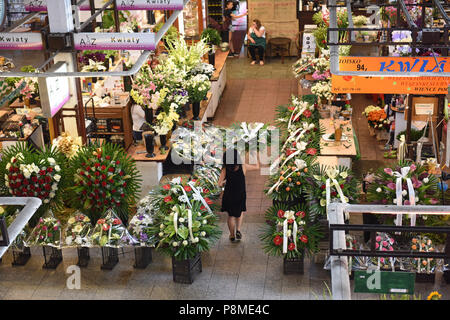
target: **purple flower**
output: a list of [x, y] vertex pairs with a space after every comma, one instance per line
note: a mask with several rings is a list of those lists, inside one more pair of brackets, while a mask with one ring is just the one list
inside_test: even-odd
[[141, 214], [138, 218], [138, 220], [142, 221], [144, 218], [143, 214], [142, 216]]
[[396, 188], [396, 187], [395, 183], [391, 182], [387, 184], [387, 187], [392, 190], [395, 190]]
[[393, 175], [393, 172], [391, 168], [385, 168], [384, 171], [385, 173], [391, 176]]
[[141, 232], [140, 235], [140, 236], [141, 241], [145, 241], [144, 242], [148, 240], [148, 237], [146, 233]]

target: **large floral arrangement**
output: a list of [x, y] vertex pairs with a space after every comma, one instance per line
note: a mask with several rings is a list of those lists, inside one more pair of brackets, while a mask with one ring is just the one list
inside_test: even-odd
[[221, 230], [217, 223], [217, 216], [212, 212], [205, 212], [201, 208], [202, 204], [198, 201], [193, 201], [191, 205], [181, 204], [172, 206], [167, 213], [159, 215], [156, 224], [151, 228], [151, 232], [158, 240], [158, 244], [156, 248], [173, 257], [178, 260], [182, 260], [194, 258], [197, 254], [209, 250], [212, 245], [218, 240], [221, 234]]
[[[411, 205], [412, 200], [416, 205], [427, 205], [439, 203], [437, 196], [437, 177], [428, 173], [424, 166], [407, 161], [403, 161], [391, 167], [384, 167], [378, 169], [372, 181], [368, 186], [367, 197], [368, 201], [379, 204], [396, 204], [401, 203], [404, 205]], [[393, 223], [393, 216], [389, 215], [380, 215], [380, 219], [386, 223]], [[398, 178], [401, 183], [401, 189], [398, 190], [402, 197], [397, 200], [397, 182]], [[421, 224], [426, 217], [425, 214], [418, 220]], [[414, 194], [410, 194], [409, 190], [411, 187]], [[408, 215], [404, 215], [407, 219], [411, 218]]]
[[211, 88], [211, 83], [208, 76], [204, 74], [198, 74], [187, 80], [185, 85], [187, 90], [189, 94], [189, 97], [192, 102], [200, 102], [206, 97], [207, 93]]
[[70, 163], [71, 175], [74, 180], [74, 185], [68, 189], [72, 206], [86, 213], [92, 221], [97, 221], [101, 215], [109, 208], [115, 208], [122, 219], [127, 222], [129, 208], [135, 203], [138, 194], [140, 190], [140, 181], [139, 174], [135, 163], [125, 151], [120, 146], [108, 143], [101, 144], [103, 145], [94, 144], [82, 147], [75, 157], [72, 158]]
[[[436, 260], [432, 258], [426, 258], [428, 259], [420, 258], [413, 258], [411, 262], [412, 262], [412, 272], [423, 273], [434, 273], [436, 266]], [[419, 252], [434, 252], [435, 250], [432, 240], [425, 236], [418, 236], [411, 239], [411, 250], [416, 253]]]
[[69, 159], [76, 155], [76, 154], [81, 147], [82, 145], [81, 137], [75, 137], [77, 138], [72, 137], [69, 133], [63, 132], [59, 137], [54, 139], [52, 143], [53, 147], [57, 148], [60, 151]]
[[317, 164], [310, 169], [311, 176], [308, 180], [309, 188], [308, 197], [311, 202], [311, 215], [315, 218], [323, 218], [328, 217], [327, 209], [329, 204], [333, 202], [350, 203], [355, 203], [358, 199], [358, 181], [354, 176], [352, 172], [349, 168], [342, 166], [335, 167], [321, 166]]
[[64, 245], [69, 247], [73, 246], [77, 246], [90, 247], [91, 245], [89, 236], [92, 229], [92, 224], [88, 216], [78, 211], [74, 212], [68, 220], [66, 227], [64, 231]]
[[318, 98], [328, 100], [332, 99], [333, 95], [331, 91], [332, 90], [331, 83], [330, 81], [316, 81], [311, 88], [311, 92], [317, 96]]
[[290, 207], [285, 204], [280, 204], [269, 208], [266, 212], [265, 216], [267, 224], [264, 229], [260, 237], [263, 242], [264, 249], [267, 254], [274, 256], [283, 256], [289, 259], [301, 257], [305, 254], [310, 254], [318, 251], [318, 241], [320, 236], [319, 227], [311, 223], [307, 209], [301, 205]]
[[133, 245], [137, 244], [137, 240], [132, 237], [122, 223], [113, 210], [109, 209], [105, 213], [96, 223], [93, 231], [91, 235], [91, 240], [93, 245], [104, 247], [112, 247], [116, 248]]
[[41, 199], [43, 204], [32, 218], [33, 222], [51, 207], [55, 209], [61, 208], [63, 204], [63, 194], [68, 182], [67, 166], [65, 157], [62, 153], [55, 149], [45, 148], [41, 151], [36, 151], [24, 143], [20, 142], [14, 146], [8, 148], [4, 150], [0, 164], [0, 182], [4, 194], [20, 197], [37, 197]]
[[61, 247], [61, 224], [58, 219], [54, 218], [53, 214], [50, 210], [45, 217], [40, 217], [38, 223], [35, 227], [31, 233], [27, 241], [27, 245], [41, 245], [57, 247]]

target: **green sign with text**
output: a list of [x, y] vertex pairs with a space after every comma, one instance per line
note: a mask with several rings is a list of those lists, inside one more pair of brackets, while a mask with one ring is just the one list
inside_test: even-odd
[[371, 271], [355, 271], [354, 280], [354, 292], [384, 294], [414, 294], [415, 282], [415, 273], [405, 272], [394, 272], [373, 270]]

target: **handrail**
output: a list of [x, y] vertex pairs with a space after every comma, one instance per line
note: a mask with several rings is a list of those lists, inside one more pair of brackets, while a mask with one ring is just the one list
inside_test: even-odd
[[10, 241], [7, 246], [0, 246], [0, 258], [1, 258], [24, 228], [28, 222], [42, 204], [42, 200], [38, 198], [32, 197], [0, 197], [0, 205], [23, 205], [25, 206], [20, 212], [15, 219], [8, 228], [8, 236]]

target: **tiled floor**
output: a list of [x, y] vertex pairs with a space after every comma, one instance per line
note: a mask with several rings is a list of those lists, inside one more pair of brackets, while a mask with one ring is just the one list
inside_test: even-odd
[[[323, 269], [323, 264], [316, 264], [309, 258], [305, 259], [305, 275], [282, 275], [282, 259], [267, 256], [262, 249], [259, 235], [264, 224], [264, 211], [272, 204], [263, 193], [266, 177], [250, 171], [247, 175], [247, 210], [242, 231], [244, 239], [239, 243], [229, 243], [226, 222], [226, 215], [222, 213], [220, 225], [223, 231], [220, 241], [209, 252], [202, 255], [203, 272], [197, 276], [192, 285], [174, 283], [172, 277], [171, 258], [153, 253], [153, 261], [145, 270], [133, 269], [134, 257], [133, 249], [125, 249], [117, 266], [111, 271], [100, 270], [101, 254], [99, 248], [91, 249], [91, 260], [87, 268], [81, 269], [81, 290], [71, 290], [67, 288], [66, 283], [69, 276], [66, 271], [69, 266], [76, 263], [76, 250], [68, 249], [63, 250], [64, 260], [55, 271], [42, 269], [43, 259], [41, 248], [33, 248], [31, 258], [27, 265], [22, 267], [11, 267], [11, 253], [6, 254], [0, 266], [0, 299], [192, 299], [196, 300], [213, 299], [277, 299], [329, 299], [326, 286], [331, 286], [329, 272]], [[236, 121], [256, 121], [273, 122], [275, 105], [287, 103], [291, 94], [296, 94], [297, 84], [289, 70], [294, 59], [287, 59], [283, 66], [278, 58], [269, 60], [265, 66], [250, 66], [249, 59], [241, 58], [228, 59], [228, 83], [221, 103], [216, 115], [214, 124], [229, 125]], [[378, 145], [373, 137], [366, 137], [365, 127], [367, 123], [359, 116], [367, 101], [362, 97], [355, 97], [355, 126], [360, 139], [362, 162], [361, 168], [373, 164], [368, 161], [382, 162], [378, 152], [371, 153], [374, 145]], [[436, 287], [446, 298], [450, 298], [450, 292], [439, 277], [436, 285], [416, 284], [417, 291], [424, 297]], [[378, 299], [378, 296], [352, 293], [352, 299]]]

